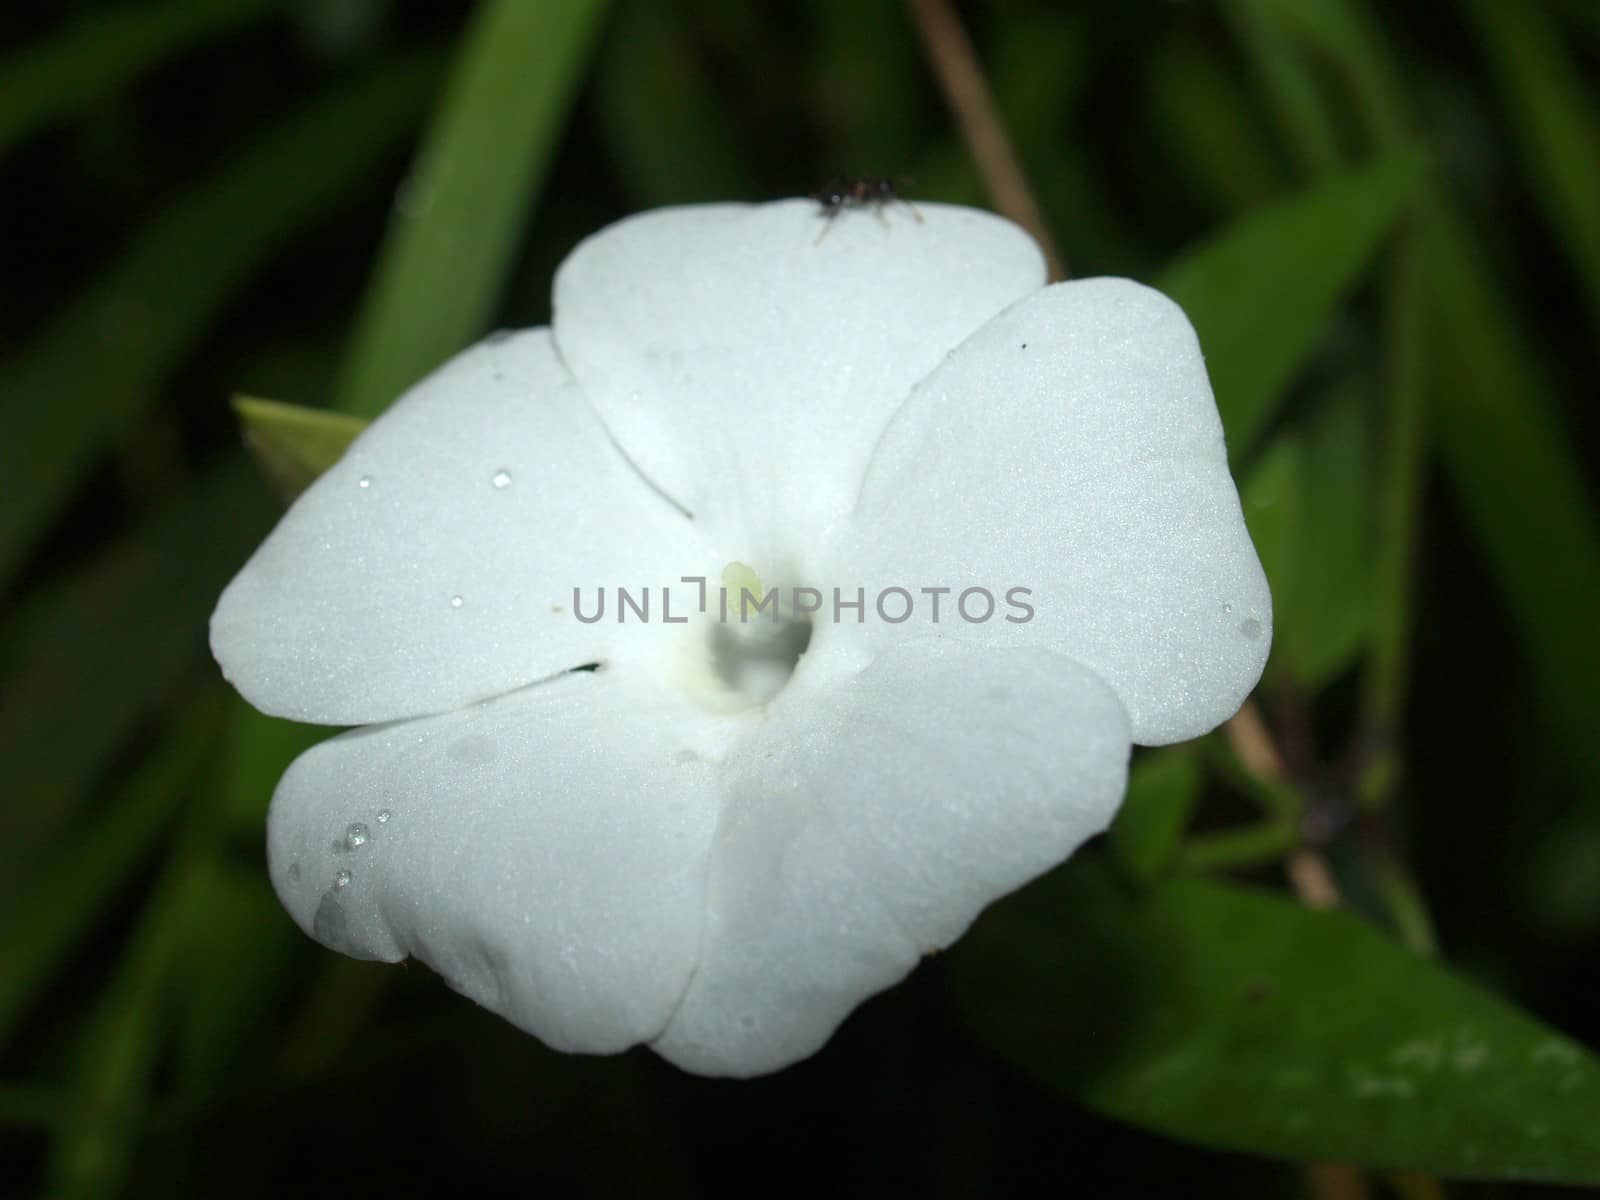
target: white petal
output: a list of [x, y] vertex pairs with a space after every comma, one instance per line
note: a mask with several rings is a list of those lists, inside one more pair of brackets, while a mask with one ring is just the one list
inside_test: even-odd
[[846, 211], [827, 223], [810, 200], [757, 206], [721, 205], [660, 210], [623, 221], [586, 240], [565, 261], [555, 282], [555, 334], [563, 356], [623, 447], [653, 482], [733, 541], [729, 556], [757, 555], [811, 536], [852, 504], [873, 442], [912, 386], [982, 322], [1044, 283], [1044, 266], [1037, 245], [1015, 225], [973, 210], [934, 205]]
[[[922, 383], [891, 424], [870, 467], [843, 556], [857, 573], [884, 586], [952, 588], [942, 615], [962, 636], [998, 644], [1046, 646], [1089, 666], [1114, 687], [1131, 716], [1135, 741], [1162, 744], [1198, 735], [1231, 716], [1258, 680], [1271, 638], [1271, 599], [1229, 475], [1222, 431], [1194, 332], [1179, 308], [1159, 293], [1126, 280], [1104, 279], [1056, 285], [1019, 304], [983, 328]], [[961, 590], [985, 587], [998, 599], [995, 617], [969, 625], [950, 612]], [[1032, 621], [1004, 603], [1007, 590], [1031, 588]], [[978, 615], [985, 603], [974, 595], [968, 609]], [[886, 637], [904, 636], [901, 626], [878, 631]]]
[[395, 403], [291, 509], [224, 593], [212, 618], [212, 647], [227, 677], [253, 705], [269, 713], [319, 723], [361, 724], [447, 710], [619, 652], [640, 627], [581, 623], [573, 615], [573, 588], [582, 586], [591, 612], [597, 587], [661, 585], [699, 567], [689, 522], [644, 484], [616, 451], [556, 355], [547, 329], [489, 339], [453, 359]]
[[922, 956], [954, 941], [986, 904], [1068, 857], [1085, 838], [1105, 828], [1124, 790], [1129, 743], [1126, 716], [1110, 689], [1082, 667], [1049, 654], [983, 650], [930, 636], [896, 646], [858, 675], [819, 679], [809, 657], [774, 705], [769, 724], [726, 765], [727, 804], [717, 836], [702, 960], [677, 1015], [653, 1048], [690, 1071], [743, 1076], [774, 1070], [814, 1052], [860, 1001], [904, 976]]
[[278, 787], [269, 818], [269, 860], [279, 897], [304, 930], [347, 955], [392, 961], [414, 955], [440, 973], [451, 986], [559, 1049], [612, 1053], [657, 1035], [683, 993], [700, 939], [707, 862], [717, 814], [713, 759], [724, 750], [719, 730], [663, 693], [639, 691], [605, 670], [571, 674], [460, 712], [346, 733], [314, 748], [297, 760]]

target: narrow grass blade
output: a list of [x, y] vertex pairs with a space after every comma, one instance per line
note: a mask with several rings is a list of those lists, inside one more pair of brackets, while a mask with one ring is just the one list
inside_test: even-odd
[[335, 204], [385, 162], [415, 122], [435, 70], [433, 55], [400, 59], [331, 95], [316, 99], [161, 212], [20, 360], [0, 364], [0, 479], [4, 480], [7, 502], [0, 506], [0, 585], [5, 580], [106, 444], [128, 427], [203, 335], [225, 303], [302, 230], [327, 216]]
[[486, 0], [465, 37], [450, 80], [399, 201], [362, 309], [338, 392], [337, 408], [361, 416], [374, 416], [408, 386], [472, 340], [490, 320], [514, 261], [520, 239], [585, 65], [605, 6], [603, 0]]
[[1404, 213], [1421, 180], [1421, 161], [1416, 155], [1396, 155], [1362, 169], [1348, 171], [1306, 192], [1250, 214], [1182, 257], [1160, 279], [1160, 287], [1182, 305], [1197, 328], [1234, 460], [1248, 452], [1305, 359], [1321, 342], [1334, 311], [1371, 263], [1379, 244]]
[[285, 0], [164, 0], [135, 7], [96, 6], [66, 27], [0, 64], [0, 156], [52, 121], [94, 104], [135, 82], [138, 78], [204, 41], [242, 30], [285, 7]]
[[1587, 293], [1592, 315], [1600, 325], [1600, 110], [1593, 87], [1588, 86], [1545, 15], [1544, 6], [1534, 3], [1505, 4], [1499, 0], [1472, 0], [1466, 5], [1517, 135], [1512, 141], [1523, 155], [1532, 184], [1528, 191], [1571, 256], [1572, 265]]
[[181, 502], [84, 567], [38, 590], [9, 626], [0, 647], [0, 774], [9, 803], [0, 808], [0, 897], [12, 889], [43, 847], [69, 823], [87, 788], [143, 717], [169, 698], [175, 686], [205, 652], [205, 622], [221, 588], [269, 523], [271, 498], [241, 460], [202, 483]]
[[209, 754], [216, 749], [223, 726], [217, 694], [208, 690], [201, 704], [178, 723], [140, 769], [116, 793], [103, 812], [78, 837], [44, 860], [27, 887], [27, 904], [12, 906], [0, 928], [0, 961], [6, 965], [0, 976], [0, 1049], [4, 1048], [30, 1003], [35, 1000], [83, 937], [89, 934], [136, 867], [145, 860], [160, 837], [172, 824], [184, 795]]

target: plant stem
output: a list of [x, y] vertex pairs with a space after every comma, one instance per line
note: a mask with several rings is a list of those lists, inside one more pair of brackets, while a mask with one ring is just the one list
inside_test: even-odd
[[949, 0], [908, 0], [908, 7], [944, 96], [956, 119], [964, 141], [986, 184], [995, 209], [1030, 232], [1045, 254], [1051, 281], [1068, 279], [1070, 274], [1023, 172], [996, 108], [977, 54]]
[[1281, 820], [1267, 820], [1256, 824], [1219, 832], [1195, 835], [1186, 841], [1179, 856], [1180, 869], [1198, 872], [1213, 872], [1257, 868], [1277, 862], [1294, 849], [1298, 842], [1298, 831], [1292, 823]]
[[1288, 779], [1282, 755], [1255, 702], [1247, 700], [1239, 712], [1223, 726], [1225, 743], [1214, 739], [1207, 740], [1212, 765], [1232, 784], [1256, 802], [1263, 812], [1297, 827], [1306, 809], [1305, 799]]

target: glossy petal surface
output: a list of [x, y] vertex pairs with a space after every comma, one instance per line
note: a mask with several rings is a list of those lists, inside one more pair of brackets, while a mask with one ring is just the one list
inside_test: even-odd
[[230, 682], [265, 713], [318, 723], [363, 724], [449, 710], [517, 688], [550, 674], [622, 654], [641, 627], [580, 623], [572, 613], [574, 588], [658, 585], [700, 565], [694, 529], [634, 474], [614, 448], [555, 353], [547, 329], [487, 340], [456, 357], [401, 398], [294, 505], [221, 597], [211, 628], [213, 650]]
[[802, 669], [758, 733], [742, 742], [724, 769], [725, 804], [715, 839], [702, 958], [678, 1014], [654, 1048], [684, 1068], [708, 1074], [750, 1075], [773, 1070], [815, 1052], [856, 1004], [902, 978], [921, 958], [957, 939], [984, 906], [1064, 859], [1109, 822], [1125, 786], [1129, 746], [1126, 716], [1110, 689], [1085, 669], [1052, 655], [990, 650], [930, 636], [898, 645], [861, 672]]
[[[1136, 742], [1167, 743], [1199, 735], [1232, 715], [1258, 679], [1270, 644], [1271, 605], [1264, 575], [1244, 524], [1218, 418], [1194, 332], [1179, 308], [1159, 293], [1126, 280], [1102, 279], [1054, 285], [1007, 311], [955, 351], [915, 392], [888, 428], [866, 476], [846, 557], [859, 575], [882, 586], [949, 587], [944, 619], [967, 636], [999, 646], [1046, 648], [1086, 664], [1112, 685], [1129, 712]], [[991, 620], [969, 624], [952, 611], [968, 587], [986, 589], [998, 601]], [[1030, 589], [1031, 621], [1010, 621], [1003, 597], [1014, 587]], [[905, 636], [898, 627], [879, 627], [882, 640]], [[967, 607], [975, 617], [987, 603], [975, 593]]]
[[974, 329], [1045, 282], [1042, 258], [1034, 241], [1010, 222], [972, 210], [937, 205], [848, 211], [825, 223], [813, 202], [798, 200], [758, 206], [720, 205], [659, 210], [616, 223], [578, 246], [556, 278], [554, 330], [561, 353], [623, 448], [662, 489], [727, 539], [729, 557], [767, 556], [795, 541], [814, 538], [853, 502], [871, 446], [911, 387]]
[[709, 856], [718, 810], [711, 758], [724, 735], [681, 701], [603, 671], [575, 673], [448, 715], [352, 731], [322, 743], [296, 761], [276, 791], [269, 819], [269, 860], [279, 897], [302, 928], [327, 946], [356, 957], [394, 961], [412, 955], [438, 971], [451, 986], [559, 1049], [614, 1052], [660, 1033], [694, 968], [700, 937]]

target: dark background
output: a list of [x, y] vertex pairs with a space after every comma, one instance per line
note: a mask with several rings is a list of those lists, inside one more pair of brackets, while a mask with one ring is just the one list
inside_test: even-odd
[[[30, 486], [30, 441], [80, 419], [61, 397], [93, 388], [124, 418], [57, 483], [25, 551], [0, 582], [0, 968], [0, 1195], [63, 1190], [136, 1195], [349, 1195], [403, 1189], [744, 1195], [807, 1186], [838, 1192], [1304, 1195], [1303, 1168], [1188, 1146], [1090, 1115], [991, 1056], [954, 1009], [941, 959], [863, 1007], [814, 1060], [748, 1084], [691, 1079], [640, 1050], [610, 1061], [558, 1056], [450, 993], [425, 969], [346, 963], [306, 941], [275, 905], [262, 862], [260, 823], [280, 762], [241, 765], [230, 748], [239, 715], [207, 655], [203, 624], [218, 591], [272, 521], [278, 502], [248, 468], [227, 397], [236, 392], [326, 404], [399, 187], [468, 6], [391, 0], [280, 3], [187, 45], [0, 148], [0, 438], [9, 504]], [[495, 325], [546, 321], [550, 273], [577, 240], [621, 215], [665, 203], [805, 195], [837, 172], [903, 176], [909, 196], [983, 204], [986, 199], [898, 4], [632, 0], [612, 7], [542, 185]], [[1410, 699], [1402, 739], [1408, 772], [1390, 832], [1426, 899], [1444, 956], [1460, 970], [1591, 1045], [1600, 1041], [1593, 962], [1600, 926], [1600, 797], [1579, 736], [1593, 716], [1541, 691], [1504, 588], [1437, 463], [1425, 477]], [[1275, 114], [1235, 7], [1205, 3], [1051, 4], [1010, 0], [964, 8], [1012, 136], [1074, 275], [1152, 276], [1189, 243], [1307, 182], [1307, 161]], [[1384, 44], [1403, 75], [1420, 133], [1456, 201], [1572, 453], [1593, 466], [1596, 327], [1581, 256], [1530, 150], [1517, 87], [1496, 74], [1491, 41], [1461, 6], [1375, 5]], [[436, 55], [370, 162], [265, 236], [258, 189], [307, 186], [297, 171], [262, 180], [209, 220], [193, 219], [192, 200], [295, 111], [412, 52]], [[10, 2], [0, 20], [0, 115], [24, 57], [70, 31], [152, 4]], [[1286, 428], [1322, 380], [1374, 364], [1380, 321], [1371, 281], [1352, 296], [1278, 420]], [[1337, 764], [1352, 733], [1358, 665], [1310, 696], [1263, 696], [1304, 716], [1314, 763]], [[1600, 8], [1532, 0], [1587, 79], [1600, 67]], [[205, 824], [219, 847], [195, 885], [172, 883], [199, 810], [223, 790], [233, 798]], [[259, 236], [263, 242], [200, 301], [185, 292], [191, 265]], [[1200, 821], [1224, 824], [1241, 801], [1213, 784]], [[1364, 151], [1355, 121], [1335, 132], [1353, 161]], [[1515, 1186], [1451, 1185], [1452, 1195], [1510, 1195]], [[1356, 849], [1336, 838], [1328, 850], [1336, 868]], [[1498, 501], [1521, 503], [1514, 473]]]

